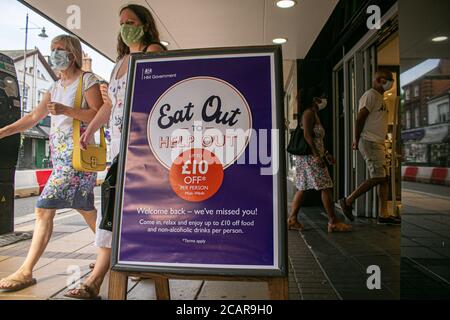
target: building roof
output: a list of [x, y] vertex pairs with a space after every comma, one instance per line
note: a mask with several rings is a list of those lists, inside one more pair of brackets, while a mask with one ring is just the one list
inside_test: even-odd
[[26, 137], [38, 139], [48, 139], [49, 137], [49, 129], [47, 129], [39, 125], [37, 125], [23, 132], [24, 136]]
[[[30, 50], [27, 50], [26, 55], [27, 59], [29, 57], [37, 54], [39, 59], [46, 69], [54, 81], [58, 80], [58, 77], [49, 64], [47, 60], [38, 49], [34, 49]], [[10, 57], [14, 60], [14, 64], [15, 63], [24, 59], [24, 50], [1, 50], [0, 53], [2, 53]]]
[[[24, 50], [1, 50], [0, 52], [8, 56], [14, 60], [20, 57], [22, 57], [23, 59], [24, 54]], [[36, 49], [32, 49], [34, 50], [27, 50], [27, 56], [32, 53], [36, 51]]]
[[401, 84], [403, 89], [414, 84], [423, 80], [431, 76], [436, 75], [436, 74], [439, 70], [439, 65], [432, 69], [422, 74], [413, 80], [405, 84]]
[[416, 84], [424, 80], [445, 80], [450, 79], [450, 75], [449, 70], [448, 63], [442, 59], [440, 59], [438, 64], [433, 68], [423, 73], [413, 80], [408, 82], [404, 84], [402, 84], [402, 89], [404, 89], [409, 86]]

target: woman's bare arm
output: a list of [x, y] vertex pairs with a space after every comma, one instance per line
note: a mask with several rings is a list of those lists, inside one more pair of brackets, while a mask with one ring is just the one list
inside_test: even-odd
[[314, 156], [320, 156], [320, 155], [314, 144], [313, 138], [314, 136], [313, 129], [315, 122], [315, 116], [314, 112], [310, 110], [306, 110], [303, 115], [302, 118], [302, 123], [304, 131], [304, 137], [306, 141], [309, 145], [311, 149]]
[[48, 112], [47, 105], [51, 99], [50, 93], [48, 92], [44, 95], [43, 99], [35, 109], [31, 113], [26, 115], [17, 121], [3, 128], [0, 128], [0, 139], [9, 136], [13, 135], [17, 133], [22, 132], [33, 127], [48, 115], [49, 111]]

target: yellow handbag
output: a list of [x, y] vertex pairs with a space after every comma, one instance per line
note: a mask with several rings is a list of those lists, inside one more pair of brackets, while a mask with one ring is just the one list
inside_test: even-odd
[[[72, 161], [74, 170], [88, 172], [93, 172], [104, 171], [107, 165], [106, 156], [106, 143], [104, 130], [103, 126], [100, 130], [100, 146], [94, 145], [88, 145], [86, 150], [82, 150], [80, 144], [80, 135], [81, 121], [79, 120], [73, 119], [73, 157]], [[74, 109], [81, 109], [82, 97], [83, 79], [84, 73], [79, 82], [75, 99]]]

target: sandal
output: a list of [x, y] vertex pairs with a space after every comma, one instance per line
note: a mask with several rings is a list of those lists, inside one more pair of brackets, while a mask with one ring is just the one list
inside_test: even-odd
[[289, 218], [288, 221], [288, 230], [303, 231], [304, 229], [304, 225], [293, 219]]
[[13, 286], [5, 288], [0, 288], [0, 292], [14, 292], [22, 290], [31, 286], [35, 285], [37, 282], [35, 278], [33, 278], [29, 280], [21, 280], [9, 279], [6, 278], [1, 280], [4, 281], [11, 283]]
[[[81, 283], [75, 288], [70, 290], [66, 293], [63, 295], [66, 297], [77, 299], [90, 300], [101, 300], [101, 296], [100, 296], [96, 293], [94, 288], [87, 285], [83, 283]], [[76, 289], [78, 293], [73, 293]]]
[[351, 226], [347, 224], [340, 222], [333, 224], [328, 223], [328, 233], [337, 232], [347, 232], [351, 231]]

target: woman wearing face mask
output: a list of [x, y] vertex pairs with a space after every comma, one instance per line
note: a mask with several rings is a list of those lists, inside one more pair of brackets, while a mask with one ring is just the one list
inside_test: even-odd
[[350, 226], [337, 220], [332, 199], [332, 192], [333, 184], [326, 166], [325, 160], [330, 164], [334, 164], [334, 160], [331, 154], [325, 150], [323, 141], [325, 132], [318, 115], [318, 111], [324, 109], [327, 104], [327, 100], [321, 97], [320, 91], [316, 88], [301, 91], [300, 103], [304, 111], [301, 118], [305, 141], [307, 142], [312, 152], [311, 155], [294, 156], [294, 161], [296, 169], [296, 183], [297, 191], [292, 202], [292, 209], [288, 221], [288, 226], [290, 230], [303, 230], [303, 225], [298, 222], [298, 215], [305, 191], [312, 189], [321, 191], [322, 202], [328, 217], [328, 233], [350, 231]]
[[[36, 217], [35, 228], [31, 245], [27, 256], [21, 267], [13, 274], [0, 281], [0, 291], [15, 291], [23, 289], [36, 283], [32, 273], [34, 267], [43, 253], [51, 237], [53, 226], [53, 219], [57, 209], [68, 208], [76, 209], [84, 218], [91, 229], [95, 232], [96, 211], [94, 204], [94, 195], [93, 190], [96, 183], [96, 174], [77, 171], [73, 169], [72, 163], [73, 143], [72, 135], [73, 131], [72, 123], [74, 118], [86, 123], [90, 122], [95, 116], [103, 102], [97, 78], [91, 73], [85, 73], [81, 70], [82, 62], [82, 50], [80, 41], [76, 37], [69, 35], [62, 35], [53, 39], [51, 46], [51, 60], [53, 67], [60, 73], [60, 79], [53, 84], [45, 95], [42, 101], [33, 111], [16, 122], [0, 130], [0, 139], [26, 130], [33, 127], [50, 113], [51, 119], [50, 144], [53, 166], [53, 171], [47, 183], [36, 204]], [[78, 85], [82, 80], [83, 100], [81, 109], [75, 111], [73, 108]]]
[[[117, 62], [111, 76], [109, 86], [103, 85], [101, 87], [102, 94], [106, 103], [97, 114], [81, 138], [82, 145], [91, 139], [94, 133], [103, 125], [108, 122], [111, 133], [111, 157], [112, 159], [118, 155], [120, 147], [120, 142], [125, 102], [125, 97], [127, 82], [127, 74], [130, 57], [130, 53], [143, 52], [159, 52], [165, 50], [164, 46], [160, 44], [159, 34], [153, 17], [148, 9], [139, 5], [128, 5], [120, 10], [120, 24], [121, 28], [118, 40], [118, 44], [117, 48], [118, 54]], [[80, 299], [96, 299], [100, 298], [98, 295], [105, 276], [109, 269], [111, 250], [112, 233], [106, 230], [100, 229], [101, 215], [98, 215], [95, 242], [95, 246], [99, 248], [95, 265], [93, 271], [86, 281], [74, 289], [67, 292], [64, 296]]]

